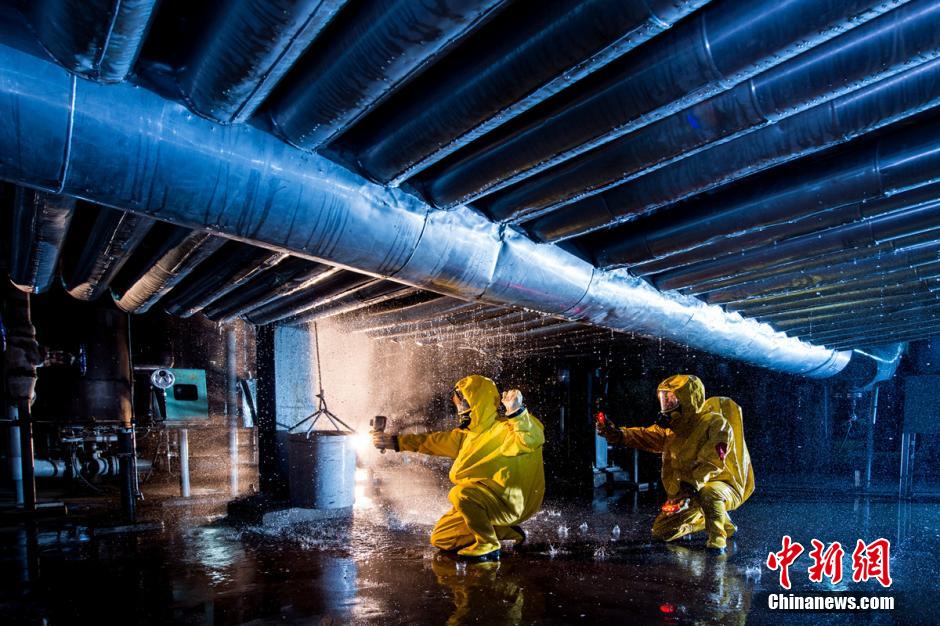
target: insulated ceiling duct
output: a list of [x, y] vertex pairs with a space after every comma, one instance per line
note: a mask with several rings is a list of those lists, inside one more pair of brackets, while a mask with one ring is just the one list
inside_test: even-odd
[[0, 178], [41, 189], [83, 198], [147, 217], [223, 235], [471, 301], [521, 307], [575, 321], [666, 338], [702, 350], [786, 372], [814, 377], [834, 376], [848, 364], [850, 354], [807, 344], [764, 325], [681, 294], [662, 292], [621, 270], [601, 271], [557, 246], [534, 242], [515, 230], [503, 228], [464, 206], [444, 213], [403, 192], [374, 184], [323, 157], [294, 148], [252, 125], [223, 126], [195, 116], [181, 105], [133, 84], [103, 85], [80, 80], [46, 58], [33, 42], [23, 41], [22, 29], [8, 23], [0, 38]]

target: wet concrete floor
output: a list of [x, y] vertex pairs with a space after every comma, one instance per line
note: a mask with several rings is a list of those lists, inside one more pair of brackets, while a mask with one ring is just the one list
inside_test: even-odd
[[[447, 505], [435, 497], [384, 503], [380, 492], [361, 499], [352, 521], [288, 526], [237, 526], [220, 519], [207, 523], [205, 518], [173, 521], [160, 533], [102, 535], [80, 525], [41, 525], [37, 535], [38, 559], [28, 559], [26, 532], [11, 527], [0, 534], [0, 614], [6, 624], [276, 624], [461, 624], [545, 624], [648, 623], [671, 624], [939, 623], [937, 568], [940, 554], [940, 504], [875, 500], [847, 495], [831, 498], [778, 494], [772, 497], [764, 489], [732, 516], [740, 529], [726, 558], [706, 555], [703, 537], [669, 546], [652, 542], [647, 532], [658, 507], [657, 496], [620, 494], [585, 502], [549, 501], [526, 526], [530, 539], [522, 549], [505, 552], [501, 563], [463, 565], [439, 554], [426, 543], [432, 521]], [[888, 595], [895, 598], [895, 611], [807, 613], [769, 610], [768, 594], [781, 592], [776, 574], [764, 565], [768, 552], [778, 550], [785, 533], [809, 547], [811, 538], [846, 545], [845, 580], [837, 586], [809, 583], [806, 569], [811, 562], [805, 552], [791, 569], [794, 595]], [[891, 588], [851, 581], [851, 553], [857, 539], [869, 541], [881, 537], [891, 540]]]

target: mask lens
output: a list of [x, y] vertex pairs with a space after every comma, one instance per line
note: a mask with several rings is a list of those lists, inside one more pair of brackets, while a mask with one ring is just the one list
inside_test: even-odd
[[470, 408], [469, 404], [463, 396], [463, 394], [456, 388], [454, 388], [451, 400], [454, 404], [459, 415], [462, 415], [469, 412]]
[[659, 391], [658, 395], [661, 411], [663, 413], [667, 413], [675, 410], [679, 408], [679, 402], [678, 398], [673, 391]]

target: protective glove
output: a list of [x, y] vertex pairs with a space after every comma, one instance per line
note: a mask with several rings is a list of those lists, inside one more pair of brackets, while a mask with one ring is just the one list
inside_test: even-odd
[[372, 431], [371, 433], [373, 445], [378, 449], [382, 450], [391, 449], [397, 451], [399, 450], [398, 445], [398, 439], [396, 434], [387, 433], [383, 431]]
[[501, 401], [505, 409], [506, 415], [509, 418], [513, 417], [520, 413], [524, 410], [524, 398], [521, 392], [517, 389], [510, 389], [502, 394]]
[[618, 428], [608, 419], [604, 418], [603, 420], [599, 419], [596, 419], [596, 430], [597, 434], [605, 438], [610, 444], [619, 444], [622, 440], [622, 434]]
[[691, 506], [691, 497], [681, 495], [679, 496], [668, 500], [661, 506], [661, 512], [666, 515], [673, 515], [686, 510]]

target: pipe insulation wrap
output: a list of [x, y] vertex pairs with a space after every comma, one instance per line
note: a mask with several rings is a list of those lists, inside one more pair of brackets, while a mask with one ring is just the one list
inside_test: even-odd
[[810, 345], [686, 296], [664, 294], [622, 272], [602, 272], [558, 247], [533, 242], [513, 230], [498, 231], [488, 219], [463, 206], [446, 215], [437, 213], [413, 196], [373, 184], [320, 156], [300, 151], [249, 125], [219, 126], [142, 88], [126, 84], [109, 86], [80, 81], [27, 47], [14, 47], [16, 29], [0, 39], [0, 178], [34, 187], [51, 189], [179, 225], [205, 230], [320, 261], [469, 300], [478, 298], [493, 304], [522, 306], [545, 313], [601, 324], [613, 329], [663, 336], [697, 348], [786, 372], [816, 377], [833, 376], [848, 364], [850, 354]]
[[12, 213], [12, 238], [10, 246], [9, 275], [15, 287], [29, 293], [42, 293], [50, 287], [54, 279], [60, 254], [75, 210], [75, 198], [44, 193], [17, 187], [13, 200]]
[[121, 82], [130, 73], [139, 54], [160, 0], [30, 0], [29, 5], [34, 28], [45, 49], [67, 68], [87, 78], [104, 82]]

